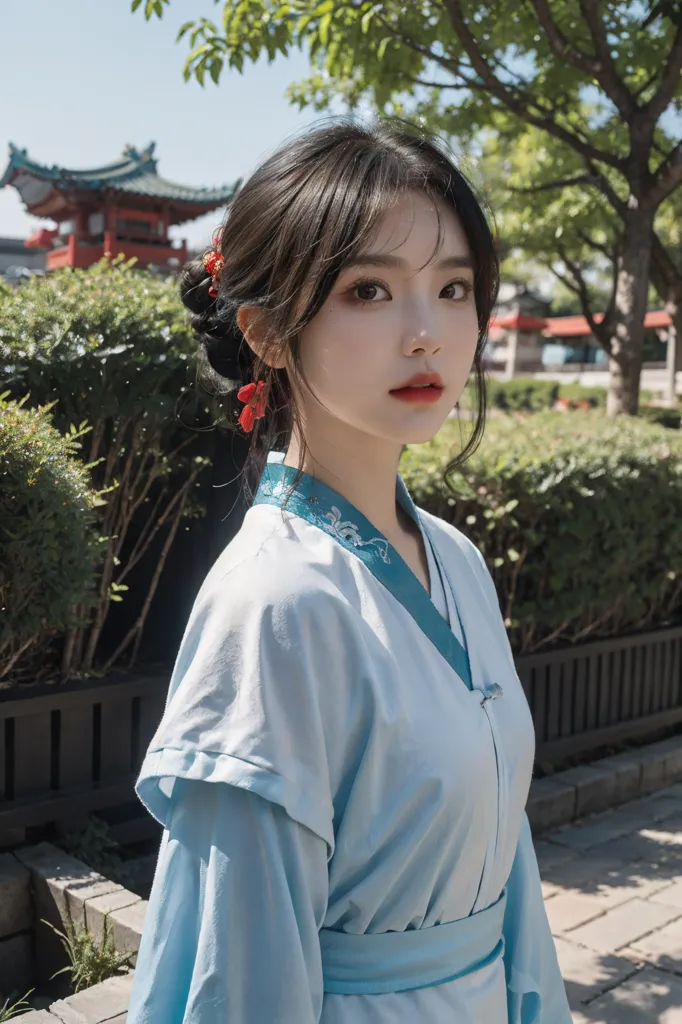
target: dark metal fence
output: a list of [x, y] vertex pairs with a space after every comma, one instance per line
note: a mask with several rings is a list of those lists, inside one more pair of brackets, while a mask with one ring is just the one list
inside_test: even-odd
[[122, 805], [135, 800], [133, 786], [145, 752], [163, 712], [168, 685], [168, 675], [154, 677], [111, 677], [105, 680], [36, 687], [28, 696], [10, 688], [0, 692], [0, 846], [23, 841], [27, 836], [26, 829], [52, 822], [67, 823], [78, 821], [88, 813]]
[[532, 710], [536, 734], [537, 760], [555, 760], [655, 732], [682, 720], [682, 626], [635, 635], [616, 637], [544, 653], [521, 656], [516, 659], [517, 669]]
[[[30, 827], [71, 822], [94, 811], [103, 811], [136, 801], [133, 786], [145, 752], [163, 712], [170, 674], [154, 676], [112, 677], [104, 681], [75, 682], [62, 686], [43, 686], [23, 692], [11, 689], [0, 691], [0, 847], [30, 838]], [[682, 721], [682, 626], [519, 657], [516, 663], [535, 721], [538, 759], [558, 759], [644, 735]], [[125, 834], [125, 822], [118, 837]]]

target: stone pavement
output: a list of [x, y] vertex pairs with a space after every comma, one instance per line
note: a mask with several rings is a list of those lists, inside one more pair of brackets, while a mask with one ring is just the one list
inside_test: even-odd
[[682, 782], [645, 797], [549, 833], [535, 840], [547, 909], [571, 1006], [574, 1024], [682, 1024]]

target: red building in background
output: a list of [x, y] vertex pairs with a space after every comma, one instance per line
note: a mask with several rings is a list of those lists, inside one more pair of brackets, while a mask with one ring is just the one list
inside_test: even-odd
[[0, 187], [11, 185], [17, 189], [28, 213], [36, 217], [53, 221], [57, 226], [38, 230], [25, 244], [47, 250], [47, 271], [67, 266], [85, 268], [106, 255], [136, 257], [140, 266], [174, 271], [188, 259], [186, 242], [174, 245], [169, 236], [169, 228], [195, 219], [230, 202], [241, 182], [215, 188], [195, 188], [174, 183], [158, 175], [153, 142], [142, 152], [128, 145], [119, 159], [109, 164], [89, 170], [72, 170], [57, 166], [47, 167], [30, 159], [25, 151], [10, 144], [9, 164], [0, 181]]

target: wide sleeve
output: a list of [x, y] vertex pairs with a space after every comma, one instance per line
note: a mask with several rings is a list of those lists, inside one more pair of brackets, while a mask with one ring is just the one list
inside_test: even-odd
[[127, 1020], [128, 1024], [264, 1024], [267, 1020], [284, 1024], [317, 1024], [320, 1018], [323, 994], [319, 932], [326, 910], [328, 883], [326, 845], [321, 838], [292, 820], [280, 806], [235, 786], [180, 779], [176, 784], [161, 847], [141, 941]]
[[517, 849], [507, 887], [507, 901], [503, 927], [505, 943], [504, 957], [507, 983], [509, 1024], [571, 1024], [571, 1015], [542, 896], [541, 881], [528, 818], [524, 812]]
[[344, 770], [344, 738], [361, 712], [361, 702], [352, 696], [361, 685], [367, 658], [361, 659], [355, 639], [358, 630], [348, 603], [323, 579], [306, 574], [306, 567], [274, 571], [271, 564], [261, 568], [256, 558], [226, 574], [209, 577], [196, 601], [175, 663], [163, 717], [149, 745], [135, 786], [138, 797], [164, 826], [176, 780], [182, 778], [224, 783], [253, 792], [284, 809], [291, 818], [327, 841], [329, 858], [334, 848], [333, 795]]

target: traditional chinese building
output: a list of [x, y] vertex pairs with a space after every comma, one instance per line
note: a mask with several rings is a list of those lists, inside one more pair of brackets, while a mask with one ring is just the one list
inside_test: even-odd
[[72, 170], [56, 166], [48, 167], [31, 160], [25, 151], [11, 144], [7, 169], [0, 179], [0, 187], [11, 185], [17, 189], [28, 213], [36, 217], [52, 221], [55, 226], [41, 229], [26, 241], [26, 245], [47, 250], [47, 270], [68, 266], [84, 268], [108, 254], [137, 258], [140, 266], [172, 271], [188, 259], [186, 242], [174, 243], [169, 237], [169, 227], [190, 221], [229, 203], [240, 183], [213, 188], [196, 188], [172, 182], [158, 175], [153, 142], [142, 152], [128, 145], [119, 159], [109, 164], [89, 170]]
[[[550, 315], [551, 304], [534, 294], [522, 284], [508, 282], [501, 285], [499, 301], [490, 322], [486, 361], [490, 369], [502, 372], [508, 378], [521, 374], [533, 373], [558, 367], [598, 370], [606, 365], [606, 354], [592, 332], [586, 318], [581, 315], [554, 317]], [[671, 323], [670, 315], [664, 310], [650, 310], [645, 317], [645, 362], [650, 366], [665, 361], [667, 338]], [[604, 314], [599, 312], [594, 315], [595, 322], [600, 323]]]

